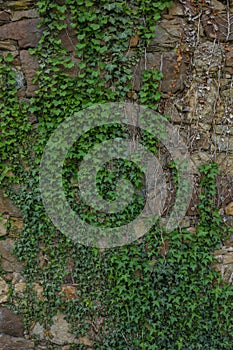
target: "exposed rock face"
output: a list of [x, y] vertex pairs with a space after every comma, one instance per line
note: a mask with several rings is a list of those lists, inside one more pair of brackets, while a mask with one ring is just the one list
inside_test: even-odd
[[7, 219], [2, 219], [2, 221], [0, 221], [0, 237], [2, 237], [7, 235], [7, 229], [6, 225], [7, 223]]
[[228, 215], [229, 215], [233, 216], [233, 202], [232, 202], [228, 204], [225, 209], [225, 213]]
[[29, 97], [33, 96], [34, 93], [37, 88], [37, 86], [32, 83], [32, 80], [35, 76], [36, 72], [38, 68], [38, 64], [36, 59], [34, 56], [30, 55], [28, 51], [26, 50], [21, 50], [20, 53], [20, 58], [22, 66], [22, 70], [25, 76], [26, 81], [27, 83], [26, 96]]
[[35, 346], [33, 341], [27, 340], [23, 338], [15, 337], [7, 336], [9, 335], [0, 334], [0, 350], [33, 350], [35, 349], [34, 345]]
[[39, 23], [39, 19], [35, 18], [37, 19], [25, 19], [20, 21], [14, 22], [8, 23], [10, 24], [5, 24], [1, 26], [0, 36], [0, 40], [5, 40], [10, 39], [18, 41], [19, 47], [21, 48], [25, 48], [36, 47], [39, 41], [41, 34], [41, 30], [38, 29], [37, 26]]
[[[63, 314], [59, 314], [55, 316], [52, 318], [53, 323], [50, 329], [51, 339], [52, 343], [59, 345], [63, 345], [69, 343], [78, 343], [78, 341], [69, 331], [69, 325], [67, 321], [65, 319]], [[45, 338], [45, 332], [42, 326], [38, 323], [36, 323], [32, 331], [32, 334], [39, 336], [40, 340]]]
[[17, 337], [23, 337], [24, 330], [24, 326], [22, 318], [22, 316], [18, 315], [16, 315], [13, 311], [8, 309], [4, 307], [0, 307], [0, 334], [2, 333], [10, 336]]
[[4, 303], [4, 302], [8, 301], [8, 297], [9, 289], [8, 285], [4, 279], [0, 277], [0, 304]]
[[14, 240], [9, 238], [5, 239], [7, 240], [0, 241], [0, 253], [2, 261], [1, 260], [2, 266], [2, 268], [7, 272], [18, 272], [22, 271], [23, 267], [22, 265], [17, 259], [13, 252], [14, 246]]

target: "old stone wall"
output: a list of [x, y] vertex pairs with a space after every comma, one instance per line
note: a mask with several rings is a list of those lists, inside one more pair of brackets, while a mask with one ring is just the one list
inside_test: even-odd
[[[134, 71], [133, 90], [137, 97], [141, 84], [141, 74], [145, 68], [156, 67], [162, 71], [163, 75], [160, 88], [162, 92], [162, 97], [159, 108], [161, 113], [171, 116], [172, 122], [177, 125], [189, 148], [193, 160], [197, 166], [213, 160], [219, 164], [221, 172], [218, 178], [218, 193], [217, 204], [221, 214], [229, 227], [233, 225], [233, 5], [230, 1], [204, 0], [196, 2], [191, 0], [175, 0], [173, 6], [164, 13], [157, 26], [154, 38]], [[17, 73], [17, 82], [18, 96], [25, 99], [32, 97], [36, 88], [32, 81], [37, 69], [37, 61], [30, 55], [29, 50], [37, 45], [42, 29], [37, 28], [39, 20], [33, 1], [0, 1], [0, 54], [5, 55], [10, 51], [14, 57], [13, 65]], [[29, 340], [29, 334], [25, 334], [21, 316], [15, 315], [5, 307], [9, 299], [10, 285], [18, 293], [22, 292], [24, 285], [24, 281], [21, 275], [22, 267], [13, 254], [14, 239], [16, 234], [15, 229], [19, 232], [23, 224], [21, 214], [0, 191], [0, 211], [4, 219], [0, 223], [0, 253], [4, 275], [0, 279], [0, 349], [33, 349], [35, 345], [33, 341]], [[85, 344], [91, 348], [91, 342], [85, 338], [76, 339], [68, 332], [68, 325], [62, 315], [57, 315], [54, 320], [54, 325], [51, 329], [52, 341], [64, 350], [70, 348], [66, 345], [73, 342]], [[224, 280], [233, 284], [233, 236], [223, 243], [221, 249], [215, 252], [216, 257], [220, 263], [216, 267], [221, 273]], [[76, 40], [72, 29], [68, 27], [61, 35], [62, 42], [75, 59], [74, 51]], [[195, 230], [195, 225], [197, 214], [195, 197], [182, 224], [190, 230]], [[67, 298], [72, 298], [75, 294], [75, 287], [63, 285]], [[45, 338], [45, 332], [37, 323], [32, 331], [40, 337]], [[43, 287], [36, 283], [34, 287], [39, 299], [42, 295]], [[9, 217], [13, 222], [13, 228], [6, 228]], [[137, 45], [137, 41], [131, 45], [133, 50]], [[44, 349], [43, 345], [39, 345], [36, 349]], [[75, 67], [72, 74], [76, 74]]]

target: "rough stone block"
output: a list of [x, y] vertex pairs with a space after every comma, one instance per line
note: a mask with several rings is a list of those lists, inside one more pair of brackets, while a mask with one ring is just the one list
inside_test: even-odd
[[5, 307], [0, 307], [0, 335], [1, 333], [15, 337], [22, 337], [24, 332], [24, 327], [23, 320], [21, 315], [16, 315], [13, 311], [8, 309]]
[[23, 268], [22, 263], [19, 262], [13, 252], [14, 246], [14, 240], [7, 238], [6, 240], [0, 241], [0, 251], [2, 267], [4, 271], [9, 272], [18, 272], [22, 271]]
[[41, 36], [42, 30], [42, 28], [38, 29], [37, 26], [39, 23], [39, 19], [35, 18], [37, 19], [25, 19], [20, 21], [8, 23], [1, 26], [0, 36], [0, 40], [10, 40], [10, 39], [18, 41], [20, 48], [36, 47], [38, 43]]
[[28, 50], [21, 50], [20, 53], [20, 58], [22, 66], [22, 70], [25, 76], [26, 80], [27, 87], [26, 90], [26, 96], [29, 97], [33, 96], [34, 93], [37, 88], [37, 86], [36, 85], [32, 83], [32, 81], [35, 76], [36, 72], [38, 68], [38, 64], [36, 58], [29, 53]]
[[9, 289], [8, 285], [4, 279], [0, 277], [0, 304], [8, 301], [8, 297]]
[[9, 22], [10, 22], [10, 13], [9, 13], [5, 11], [0, 11], [0, 26], [1, 24], [5, 24]]
[[36, 9], [31, 9], [29, 10], [19, 11], [13, 12], [12, 17], [11, 15], [11, 20], [14, 21], [18, 21], [22, 19], [37, 18], [38, 18], [38, 13]]
[[1, 334], [0, 335], [0, 350], [31, 350], [35, 349], [33, 341], [24, 339], [25, 338], [17, 337], [12, 337], [7, 335]]

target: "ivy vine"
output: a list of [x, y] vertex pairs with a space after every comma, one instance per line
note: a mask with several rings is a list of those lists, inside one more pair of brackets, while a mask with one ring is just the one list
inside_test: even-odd
[[[9, 54], [5, 59], [1, 58], [0, 81], [0, 97], [1, 119], [0, 150], [2, 155], [1, 172], [1, 184], [5, 192], [23, 213], [24, 226], [16, 243], [15, 252], [24, 265], [24, 275], [27, 281], [24, 299], [17, 299], [19, 311], [23, 313], [26, 327], [30, 329], [32, 322], [39, 321], [46, 329], [59, 311], [65, 314], [75, 336], [92, 334], [95, 349], [142, 349], [150, 350], [185, 349], [189, 350], [206, 349], [231, 349], [233, 339], [232, 316], [232, 287], [223, 283], [219, 275], [213, 268], [214, 258], [211, 253], [220, 246], [221, 241], [226, 233], [220, 217], [214, 206], [213, 198], [216, 192], [215, 181], [217, 170], [216, 165], [203, 166], [200, 170], [202, 174], [199, 209], [200, 219], [196, 233], [178, 229], [168, 235], [157, 225], [144, 237], [131, 245], [104, 251], [76, 244], [56, 230], [47, 216], [41, 200], [38, 167], [46, 143], [50, 135], [60, 123], [72, 114], [93, 104], [111, 101], [123, 101], [130, 95], [133, 70], [153, 35], [156, 22], [160, 17], [160, 13], [170, 5], [170, 1], [151, 1], [67, 0], [64, 4], [59, 1], [38, 0], [37, 5], [44, 31], [38, 46], [29, 51], [38, 58], [39, 66], [35, 81], [38, 87], [34, 97], [24, 102], [17, 97], [16, 74], [12, 66], [13, 57]], [[67, 156], [64, 172], [64, 186], [71, 203], [75, 197], [75, 190], [70, 180], [75, 180], [75, 168], [82, 157], [94, 143], [125, 134], [129, 138], [130, 131], [116, 125], [107, 125], [82, 136]], [[132, 179], [139, 194], [137, 201], [143, 205], [143, 197], [140, 192], [143, 187], [143, 175], [130, 164], [123, 164], [117, 161], [109, 169], [98, 172], [99, 189], [102, 195], [114, 198], [114, 184], [119, 176]], [[144, 72], [138, 101], [155, 110], [160, 97], [159, 82], [162, 76], [157, 70], [152, 69]], [[74, 60], [63, 45], [59, 36], [69, 25], [77, 37]], [[76, 285], [77, 298], [65, 301], [60, 289], [63, 283]], [[147, 132], [140, 136], [149, 150], [156, 153], [157, 141]], [[39, 300], [32, 291], [33, 281], [43, 285], [43, 298]], [[131, 48], [129, 42], [135, 36], [139, 41], [136, 48]], [[33, 116], [37, 121], [36, 128], [28, 119]], [[78, 73], [73, 78], [72, 73], [74, 66]], [[135, 207], [132, 215], [136, 215], [140, 207]], [[81, 207], [77, 201], [73, 208]], [[12, 291], [12, 299], [18, 298]]]

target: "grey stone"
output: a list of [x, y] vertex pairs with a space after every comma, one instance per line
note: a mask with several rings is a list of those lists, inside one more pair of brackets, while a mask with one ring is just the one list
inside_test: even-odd
[[233, 135], [233, 126], [227, 125], [215, 125], [214, 127], [214, 131], [216, 134], [228, 136], [226, 135]]
[[37, 322], [36, 323], [31, 332], [31, 334], [36, 336], [41, 340], [43, 340], [45, 338], [45, 334], [43, 326], [39, 324], [41, 323]]
[[0, 307], [0, 335], [1, 333], [15, 337], [22, 337], [24, 332], [24, 327], [23, 320], [21, 315], [16, 315], [13, 311], [8, 309], [5, 307]]
[[[67, 321], [64, 319], [65, 315], [61, 314], [58, 314], [52, 318], [53, 324], [50, 329], [51, 338], [51, 342], [58, 345], [62, 345], [74, 343], [78, 343], [78, 340], [69, 331], [69, 325]], [[41, 340], [45, 339], [45, 332], [43, 326], [42, 326], [37, 322], [32, 330], [32, 335], [34, 335], [38, 336]]]
[[77, 343], [77, 340], [74, 335], [72, 335], [69, 331], [69, 325], [67, 321], [65, 319], [63, 314], [59, 314], [53, 317], [53, 325], [52, 325], [50, 330], [51, 334], [53, 337], [51, 341], [56, 344], [59, 345], [63, 345], [67, 343]]
[[219, 152], [228, 152], [233, 153], [233, 137], [231, 136], [221, 135], [216, 135], [215, 137], [214, 135], [215, 145], [215, 146]]
[[0, 350], [33, 350], [34, 348], [34, 342], [30, 340], [27, 340], [23, 338], [16, 337], [12, 337], [8, 335], [0, 334]]
[[29, 9], [31, 10], [26, 10], [13, 12], [12, 17], [11, 15], [11, 20], [14, 21], [18, 21], [22, 19], [38, 18], [38, 13], [36, 9]]
[[16, 78], [15, 76], [16, 84], [16, 88], [19, 89], [25, 86], [25, 78], [23, 72], [17, 69], [13, 69], [16, 73]]

